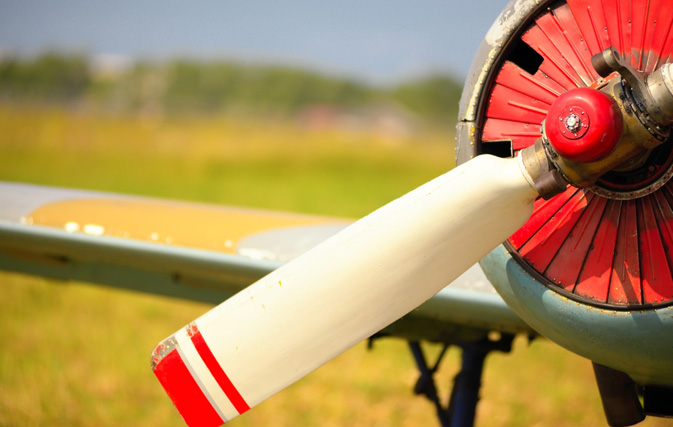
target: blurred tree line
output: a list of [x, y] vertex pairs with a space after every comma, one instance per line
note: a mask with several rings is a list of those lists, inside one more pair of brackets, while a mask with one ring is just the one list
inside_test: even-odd
[[91, 78], [88, 67], [88, 63], [84, 57], [78, 56], [65, 56], [49, 53], [30, 61], [21, 61], [17, 59], [5, 59], [0, 62], [0, 100], [22, 100], [60, 102], [71, 102], [83, 96], [91, 83]]
[[374, 87], [358, 81], [324, 75], [303, 69], [279, 66], [245, 65], [233, 62], [205, 62], [182, 60], [160, 63], [135, 63], [121, 69], [109, 70], [94, 67], [86, 56], [48, 53], [32, 59], [0, 58], [0, 102], [41, 104], [45, 103], [73, 105], [84, 105], [111, 111], [171, 114], [239, 112], [258, 113], [295, 114], [311, 106], [326, 105], [344, 108], [364, 108], [384, 105], [400, 107], [423, 119], [454, 126], [462, 85], [450, 77], [438, 75], [406, 83], [390, 88]]

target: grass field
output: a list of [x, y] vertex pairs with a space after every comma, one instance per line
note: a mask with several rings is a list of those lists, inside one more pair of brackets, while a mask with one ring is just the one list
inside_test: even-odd
[[[0, 179], [323, 214], [359, 217], [452, 167], [452, 135], [434, 130], [395, 140], [364, 131], [350, 132], [336, 130], [308, 131], [293, 123], [227, 117], [178, 119], [102, 116], [58, 110], [0, 109]], [[99, 425], [179, 426], [184, 424], [149, 369], [149, 354], [156, 343], [207, 310], [210, 306], [78, 283], [58, 282], [4, 273], [0, 277], [0, 426], [58, 425], [77, 426]], [[395, 339], [379, 340], [370, 352], [363, 343], [233, 422], [233, 426], [437, 426], [432, 405], [411, 392], [417, 374], [405, 342]], [[481, 426], [581, 426], [605, 424], [589, 362], [542, 340], [528, 341], [519, 338], [511, 355], [493, 354], [487, 364], [477, 422]], [[437, 378], [444, 397], [457, 370], [457, 350], [452, 351]], [[428, 346], [431, 354], [439, 348]], [[655, 421], [646, 425], [665, 425]]]

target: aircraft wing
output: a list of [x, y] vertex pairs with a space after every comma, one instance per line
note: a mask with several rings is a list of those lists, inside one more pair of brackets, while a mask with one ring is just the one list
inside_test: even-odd
[[[219, 206], [14, 183], [0, 182], [0, 269], [57, 279], [83, 281], [217, 304], [348, 225], [351, 221], [345, 219]], [[382, 334], [437, 341], [478, 339], [491, 330], [509, 333], [533, 333], [532, 329], [511, 311], [491, 286], [479, 266], [475, 265], [451, 284], [411, 313], [383, 330]]]

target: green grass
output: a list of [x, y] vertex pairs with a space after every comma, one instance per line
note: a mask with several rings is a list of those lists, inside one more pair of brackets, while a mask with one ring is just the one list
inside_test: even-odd
[[[452, 167], [451, 135], [425, 131], [410, 137], [393, 139], [366, 132], [327, 131], [311, 132], [294, 124], [227, 117], [173, 119], [97, 116], [81, 112], [0, 109], [0, 180], [17, 181], [353, 217], [361, 216]], [[210, 308], [205, 305], [71, 282], [64, 283], [4, 273], [0, 277], [0, 426], [44, 425], [98, 426], [127, 425], [184, 425], [149, 369], [149, 354], [156, 343]], [[410, 392], [417, 374], [405, 342], [395, 339], [379, 340], [371, 352], [361, 344], [230, 424], [237, 426], [436, 426], [433, 406]], [[493, 354], [487, 365], [478, 416], [478, 426], [539, 425], [601, 425], [604, 421], [589, 362], [540, 339], [530, 344], [519, 338], [511, 355]], [[437, 378], [444, 397], [457, 370], [458, 351], [452, 350]]]
[[252, 121], [248, 119], [222, 118], [201, 119], [193, 118], [167, 120], [146, 118], [94, 116], [53, 111], [16, 111], [0, 110], [0, 155], [5, 160], [0, 171], [0, 179], [196, 200], [338, 215], [361, 216], [453, 166], [453, 154], [448, 143], [453, 135], [434, 133], [421, 134], [406, 138], [392, 139], [361, 132], [315, 131], [304, 130], [292, 123]]

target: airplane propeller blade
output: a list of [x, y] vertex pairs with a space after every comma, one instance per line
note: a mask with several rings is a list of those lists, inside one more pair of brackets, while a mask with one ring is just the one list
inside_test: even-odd
[[519, 157], [506, 159], [484, 155], [476, 158], [425, 184], [376, 211], [222, 303], [159, 344], [152, 355], [153, 370], [187, 423], [193, 426], [221, 425], [295, 382], [343, 352], [401, 317], [434, 295], [522, 226], [530, 216], [537, 193]]

